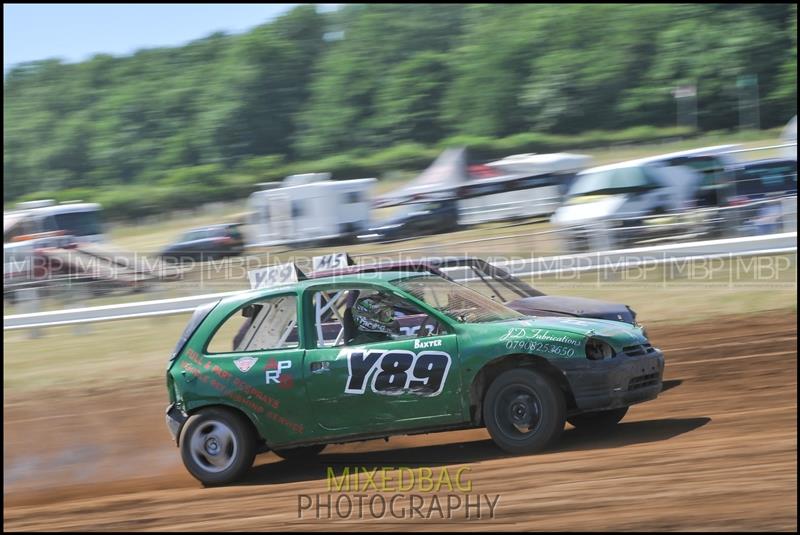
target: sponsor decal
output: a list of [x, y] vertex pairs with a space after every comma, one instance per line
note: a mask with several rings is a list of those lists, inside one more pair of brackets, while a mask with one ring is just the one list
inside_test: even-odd
[[580, 346], [582, 342], [564, 335], [560, 336], [554, 336], [545, 330], [541, 329], [511, 328], [506, 334], [500, 337], [500, 341], [512, 340], [529, 339], [548, 342], [555, 342], [562, 343], [574, 346]]
[[575, 348], [581, 346], [582, 341], [571, 338], [565, 335], [558, 336], [541, 329], [515, 328], [510, 328], [507, 333], [500, 337], [500, 342], [505, 342], [506, 349], [512, 351], [539, 352], [544, 352], [563, 357], [571, 357], [575, 355]]
[[422, 340], [414, 339], [414, 349], [426, 348], [435, 347], [442, 347], [442, 340], [438, 339], [434, 340]]
[[276, 383], [282, 388], [291, 388], [293, 385], [293, 377], [289, 374], [283, 371], [291, 368], [292, 362], [288, 360], [276, 361], [276, 359], [272, 358], [267, 363], [265, 367], [266, 375], [266, 384], [271, 384]]
[[[186, 351], [187, 357], [195, 363], [182, 362], [182, 368], [197, 380], [209, 385], [216, 390], [223, 396], [237, 404], [247, 408], [260, 416], [267, 418], [299, 434], [305, 433], [303, 424], [288, 419], [275, 411], [280, 409], [280, 400], [270, 396], [221, 368], [217, 365], [212, 365], [211, 361], [199, 355], [196, 351], [190, 349]], [[284, 374], [282, 378], [281, 387], [292, 384], [291, 380], [287, 380], [288, 374]], [[279, 364], [272, 359], [272, 363], [267, 363], [277, 370]], [[212, 377], [212, 372], [219, 380]]]
[[[399, 326], [399, 330], [400, 334], [407, 336], [411, 336], [416, 335], [423, 326], [421, 325], [417, 325], [415, 326]], [[435, 325], [431, 324], [424, 325], [427, 332], [431, 332], [435, 329]]]
[[563, 357], [573, 357], [575, 354], [575, 349], [571, 347], [566, 347], [554, 344], [551, 344], [540, 342], [533, 340], [510, 340], [506, 342], [506, 350], [513, 351], [536, 352], [534, 353], [544, 352]]
[[245, 356], [240, 358], [233, 361], [237, 368], [242, 372], [246, 372], [250, 370], [258, 360], [256, 357], [249, 357]]
[[379, 394], [396, 395], [407, 393], [430, 396], [437, 396], [443, 389], [452, 360], [449, 354], [439, 351], [424, 351], [417, 353], [405, 350], [361, 349], [348, 349], [343, 352], [348, 361], [348, 377], [344, 392], [351, 394], [364, 394], [368, 384], [372, 392]]

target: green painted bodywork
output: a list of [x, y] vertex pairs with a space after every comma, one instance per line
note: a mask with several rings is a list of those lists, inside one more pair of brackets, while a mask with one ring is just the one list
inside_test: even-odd
[[[641, 329], [625, 323], [603, 320], [556, 317], [528, 317], [518, 320], [483, 323], [461, 323], [430, 307], [394, 285], [391, 281], [407, 277], [418, 277], [419, 273], [380, 272], [307, 280], [275, 288], [244, 292], [220, 301], [197, 328], [184, 347], [168, 366], [167, 379], [170, 401], [187, 414], [208, 405], [228, 405], [247, 415], [270, 447], [283, 447], [308, 443], [344, 441], [358, 437], [386, 436], [414, 431], [469, 427], [473, 419], [470, 410], [470, 388], [480, 370], [490, 362], [511, 355], [530, 355], [573, 370], [598, 370], [604, 363], [587, 359], [584, 350], [587, 337], [602, 339], [620, 353], [624, 347], [648, 342]], [[374, 287], [388, 290], [412, 302], [438, 320], [448, 334], [369, 344], [356, 347], [405, 350], [417, 354], [426, 348], [450, 354], [451, 363], [441, 392], [434, 396], [409, 392], [393, 395], [375, 393], [369, 387], [362, 393], [345, 393], [349, 363], [342, 347], [317, 349], [312, 295], [317, 289]], [[205, 347], [219, 326], [243, 305], [268, 297], [289, 294], [297, 296], [300, 348], [206, 355]], [[266, 369], [280, 361], [291, 361], [291, 366], [281, 372], [281, 384], [266, 384]], [[240, 371], [233, 362], [243, 356], [258, 359], [248, 371]], [[324, 362], [330, 367], [323, 373], [312, 373], [312, 366]]]

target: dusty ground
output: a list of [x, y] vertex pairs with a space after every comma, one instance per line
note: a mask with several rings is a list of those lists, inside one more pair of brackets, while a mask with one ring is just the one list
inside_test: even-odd
[[[162, 384], [126, 382], [126, 366], [119, 366], [118, 388], [78, 392], [54, 390], [43, 396], [6, 394], [4, 401], [4, 526], [6, 530], [266, 530], [411, 529], [409, 521], [421, 528], [483, 530], [797, 530], [797, 333], [795, 312], [766, 314], [756, 318], [731, 316], [703, 323], [652, 326], [650, 336], [667, 353], [666, 390], [657, 400], [633, 407], [619, 427], [605, 437], [582, 433], [568, 426], [559, 445], [545, 454], [509, 458], [493, 446], [484, 430], [444, 433], [329, 447], [315, 463], [296, 467], [268, 453], [259, 457], [250, 477], [241, 485], [206, 490], [182, 468], [177, 449], [170, 442], [162, 419], [166, 396]], [[382, 521], [367, 513], [341, 520], [305, 511], [299, 519], [298, 504], [301, 494], [328, 496], [325, 467], [372, 467], [433, 467], [434, 480], [445, 467], [451, 473], [468, 466], [473, 495], [500, 496], [491, 519], [484, 504], [483, 518], [464, 519], [464, 510], [456, 510], [448, 521], [435, 511], [430, 519], [398, 520], [387, 513]], [[444, 487], [439, 496], [454, 494]], [[382, 493], [388, 501], [395, 493]]]

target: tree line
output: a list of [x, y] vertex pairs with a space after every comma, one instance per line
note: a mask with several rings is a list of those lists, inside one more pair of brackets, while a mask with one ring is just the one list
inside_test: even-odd
[[225, 196], [245, 194], [255, 182], [280, 178], [276, 174], [324, 163], [346, 175], [377, 170], [381, 165], [416, 166], [442, 145], [473, 141], [506, 149], [574, 149], [578, 145], [614, 141], [614, 134], [592, 137], [591, 132], [629, 132], [623, 139], [676, 131], [675, 87], [697, 87], [697, 126], [702, 130], [734, 129], [739, 125], [740, 80], [757, 80], [762, 128], [784, 124], [796, 112], [797, 4], [592, 5], [504, 4], [356, 4], [322, 14], [311, 5], [299, 6], [275, 20], [238, 35], [214, 34], [180, 47], [147, 49], [123, 58], [100, 54], [77, 64], [51, 59], [15, 65], [4, 77], [4, 202], [64, 190], [91, 198], [124, 199], [117, 204], [153, 202], [153, 194], [182, 196], [190, 189], [198, 200], [219, 191]]

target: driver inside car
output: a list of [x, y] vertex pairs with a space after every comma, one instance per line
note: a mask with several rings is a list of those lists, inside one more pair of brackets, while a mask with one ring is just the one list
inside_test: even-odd
[[352, 316], [354, 331], [347, 343], [355, 345], [391, 340], [400, 334], [400, 327], [395, 315], [394, 306], [390, 297], [381, 293], [378, 293], [358, 298], [350, 309]]

